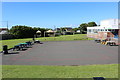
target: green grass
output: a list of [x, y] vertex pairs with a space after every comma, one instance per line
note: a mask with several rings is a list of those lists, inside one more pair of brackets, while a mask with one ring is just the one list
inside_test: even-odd
[[[78, 34], [74, 35], [66, 35], [55, 37], [46, 37], [36, 38], [36, 40], [45, 41], [67, 41], [80, 40], [94, 40], [92, 38], [88, 38], [87, 39], [86, 34]], [[19, 44], [17, 43], [22, 43], [28, 41], [32, 41], [32, 38], [28, 38], [24, 39], [18, 39], [4, 40], [0, 41], [1, 44], [2, 42], [2, 45], [8, 45], [8, 49], [9, 48], [15, 47], [13, 46]], [[2, 49], [1, 47], [0, 52]]]
[[28, 66], [30, 65], [26, 66], [28, 65], [3, 65], [3, 78], [88, 78], [97, 77], [112, 78], [118, 78], [118, 64], [107, 64], [103, 65], [90, 65], [74, 66], [42, 66], [34, 65]]
[[45, 37], [42, 38], [37, 39], [39, 40], [40, 39], [42, 41], [67, 41], [80, 40], [94, 40], [91, 38], [87, 38], [86, 34], [77, 34], [75, 35], [66, 35], [55, 37], [49, 37], [43, 38]]

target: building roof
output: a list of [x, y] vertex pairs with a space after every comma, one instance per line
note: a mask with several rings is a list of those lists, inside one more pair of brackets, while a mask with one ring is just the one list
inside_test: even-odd
[[0, 28], [0, 30], [7, 30], [7, 28]]
[[0, 32], [0, 34], [8, 34], [9, 32], [5, 30], [4, 30]]
[[53, 30], [49, 30], [45, 32], [51, 33], [54, 32]]

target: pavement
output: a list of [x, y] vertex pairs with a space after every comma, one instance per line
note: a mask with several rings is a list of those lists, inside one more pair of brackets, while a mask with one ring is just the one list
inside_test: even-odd
[[114, 64], [118, 63], [118, 46], [107, 46], [100, 44], [96, 43], [93, 41], [50, 41], [48, 42], [43, 42], [43, 44], [36, 44], [31, 47], [33, 48], [27, 48], [27, 50], [21, 51], [11, 51], [11, 53], [6, 55], [2, 54], [2, 64], [5, 65], [74, 65], [83, 65], [100, 64]]

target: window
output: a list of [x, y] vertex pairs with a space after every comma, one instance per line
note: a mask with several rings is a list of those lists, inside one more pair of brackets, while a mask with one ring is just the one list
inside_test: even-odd
[[98, 33], [97, 29], [94, 29], [94, 33]]
[[91, 32], [91, 29], [89, 29], [89, 32]]
[[111, 31], [111, 29], [108, 29], [108, 31]]
[[115, 32], [115, 30], [113, 29], [111, 29], [111, 32]]

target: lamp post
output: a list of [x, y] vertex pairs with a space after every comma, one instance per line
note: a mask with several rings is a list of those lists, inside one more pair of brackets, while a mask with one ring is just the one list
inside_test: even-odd
[[44, 31], [44, 38], [45, 36], [45, 32], [47, 31]]

